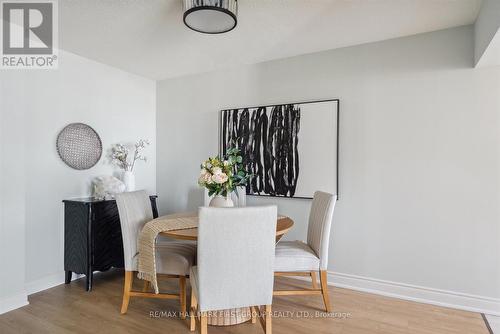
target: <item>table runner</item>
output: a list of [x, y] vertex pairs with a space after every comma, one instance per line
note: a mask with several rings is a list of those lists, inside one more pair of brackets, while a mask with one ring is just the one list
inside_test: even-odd
[[157, 237], [161, 232], [184, 229], [195, 228], [198, 226], [198, 217], [196, 213], [186, 213], [184, 214], [168, 215], [157, 218], [145, 224], [139, 236], [138, 243], [138, 278], [151, 282], [156, 294], [159, 294], [156, 271], [155, 246]]

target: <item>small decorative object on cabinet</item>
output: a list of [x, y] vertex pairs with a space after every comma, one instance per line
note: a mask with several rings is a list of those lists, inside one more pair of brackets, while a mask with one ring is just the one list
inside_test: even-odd
[[142, 151], [144, 150], [146, 146], [150, 144], [148, 140], [140, 140], [134, 144], [133, 158], [129, 159], [129, 154], [132, 151], [125, 145], [120, 143], [115, 145], [111, 148], [111, 161], [123, 170], [123, 174], [122, 179], [126, 187], [126, 191], [130, 192], [135, 190], [135, 176], [133, 173], [134, 168], [137, 160], [147, 161], [146, 156], [142, 155]]
[[[92, 287], [93, 271], [105, 271], [113, 267], [118, 268], [123, 268], [124, 264], [123, 246], [120, 221], [117, 206], [115, 200], [100, 200], [93, 198], [74, 199], [64, 200], [64, 223], [65, 227], [64, 234], [64, 269], [66, 273], [65, 283], [70, 284], [73, 273], [86, 274], [86, 290], [90, 291]], [[154, 218], [159, 217], [156, 202], [157, 196], [150, 196]]]
[[252, 176], [243, 169], [243, 158], [240, 154], [240, 149], [232, 148], [227, 150], [226, 154], [222, 158], [218, 157], [212, 157], [202, 163], [198, 184], [208, 190], [208, 196], [213, 197], [208, 206], [215, 207], [233, 207], [234, 203], [230, 196], [233, 191], [235, 194], [238, 187], [245, 187]]
[[123, 177], [123, 182], [125, 185], [126, 191], [130, 192], [135, 190], [135, 176], [132, 171], [124, 171], [123, 174], [122, 179]]
[[92, 183], [93, 187], [93, 197], [97, 199], [113, 199], [115, 194], [125, 192], [126, 188], [125, 184], [120, 180], [113, 176], [100, 176], [93, 179]]

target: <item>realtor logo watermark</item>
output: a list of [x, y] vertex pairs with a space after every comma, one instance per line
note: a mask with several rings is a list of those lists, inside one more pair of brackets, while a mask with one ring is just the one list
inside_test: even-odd
[[55, 69], [58, 65], [58, 57], [57, 53], [58, 47], [58, 20], [57, 1], [1, 1], [1, 16], [2, 20], [1, 29], [2, 46], [1, 63], [0, 68], [5, 69]]

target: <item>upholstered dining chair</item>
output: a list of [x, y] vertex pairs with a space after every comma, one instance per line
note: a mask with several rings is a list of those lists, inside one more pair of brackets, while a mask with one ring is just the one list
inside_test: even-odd
[[128, 308], [130, 297], [139, 297], [169, 299], [179, 299], [181, 308], [180, 316], [184, 320], [186, 316], [186, 276], [189, 275], [189, 271], [195, 260], [196, 245], [188, 243], [169, 241], [164, 240], [156, 243], [156, 270], [159, 277], [172, 278], [178, 278], [180, 291], [179, 294], [170, 294], [164, 293], [156, 294], [148, 291], [150, 286], [148, 281], [144, 281], [144, 286], [143, 291], [132, 291], [133, 279], [134, 274], [137, 270], [137, 243], [140, 232], [145, 223], [153, 219], [152, 210], [150, 200], [146, 192], [142, 190], [140, 191], [128, 192], [115, 195], [120, 218], [123, 242], [125, 269], [125, 279], [121, 313], [125, 314]]
[[[271, 314], [271, 307], [273, 295], [273, 275], [277, 210], [277, 206], [264, 206], [260, 207], [232, 208], [215, 208], [203, 207], [199, 209], [198, 245], [197, 266], [192, 267], [190, 273], [190, 281], [192, 287], [190, 317], [190, 330], [195, 331], [197, 318], [200, 323], [200, 330], [202, 334], [207, 334], [207, 312], [238, 308], [250, 307], [253, 313], [257, 313], [262, 326], [267, 334], [271, 334], [272, 329]], [[265, 309], [262, 315], [262, 305]]]
[[[236, 208], [237, 207], [245, 207], [246, 205], [246, 188], [244, 187], [238, 187], [235, 192], [231, 192], [230, 196]], [[204, 195], [204, 206], [209, 206], [212, 196], [209, 196], [208, 191], [209, 190], [205, 188]]]
[[[312, 280], [312, 289], [300, 290], [275, 290], [273, 295], [322, 295], [326, 311], [330, 313], [331, 309], [328, 292], [327, 279], [327, 271], [329, 240], [330, 232], [334, 209], [336, 201], [336, 195], [318, 191], [314, 195], [309, 218], [307, 238], [307, 243], [299, 241], [282, 241], [277, 244], [275, 256], [275, 276], [310, 276]], [[316, 275], [319, 270], [320, 276], [320, 288], [318, 288]]]

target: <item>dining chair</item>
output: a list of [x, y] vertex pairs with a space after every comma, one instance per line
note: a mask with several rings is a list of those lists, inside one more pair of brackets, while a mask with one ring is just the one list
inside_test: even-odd
[[[244, 187], [237, 187], [235, 192], [232, 192], [230, 195], [235, 207], [245, 207], [246, 205], [246, 188]], [[213, 196], [209, 196], [209, 191], [205, 187], [204, 196], [204, 206], [209, 206], [211, 200]]]
[[[327, 280], [327, 272], [329, 239], [334, 209], [336, 201], [336, 196], [325, 192], [315, 191], [310, 212], [309, 218], [307, 238], [307, 243], [300, 241], [282, 241], [277, 244], [275, 256], [275, 276], [310, 276], [312, 280], [312, 289], [298, 290], [275, 290], [273, 295], [322, 295], [326, 311], [331, 313], [331, 307], [329, 299]], [[317, 286], [317, 275], [318, 270], [320, 275], [320, 287]]]
[[168, 299], [178, 299], [180, 302], [180, 315], [182, 319], [186, 319], [186, 276], [189, 275], [189, 271], [195, 260], [196, 245], [188, 243], [169, 241], [157, 242], [155, 255], [157, 275], [161, 278], [178, 278], [180, 291], [178, 294], [163, 293], [157, 294], [148, 291], [150, 285], [148, 281], [144, 281], [144, 286], [142, 291], [132, 291], [133, 279], [134, 274], [137, 270], [137, 260], [138, 256], [137, 243], [139, 234], [145, 224], [153, 218], [152, 210], [150, 200], [146, 192], [142, 190], [138, 191], [121, 193], [115, 196], [118, 208], [121, 225], [124, 252], [125, 272], [125, 279], [121, 313], [125, 314], [128, 308], [130, 297], [138, 297]]
[[[277, 206], [263, 206], [261, 207], [231, 208], [217, 208], [203, 207], [199, 209], [198, 245], [197, 266], [192, 267], [190, 273], [191, 290], [190, 330], [195, 331], [197, 320], [200, 324], [200, 330], [202, 334], [207, 334], [207, 312], [238, 308], [250, 307], [253, 313], [257, 313], [265, 333], [270, 334], [272, 330], [271, 307], [273, 295], [273, 275], [277, 210]], [[263, 313], [261, 309], [263, 305], [265, 309]]]

